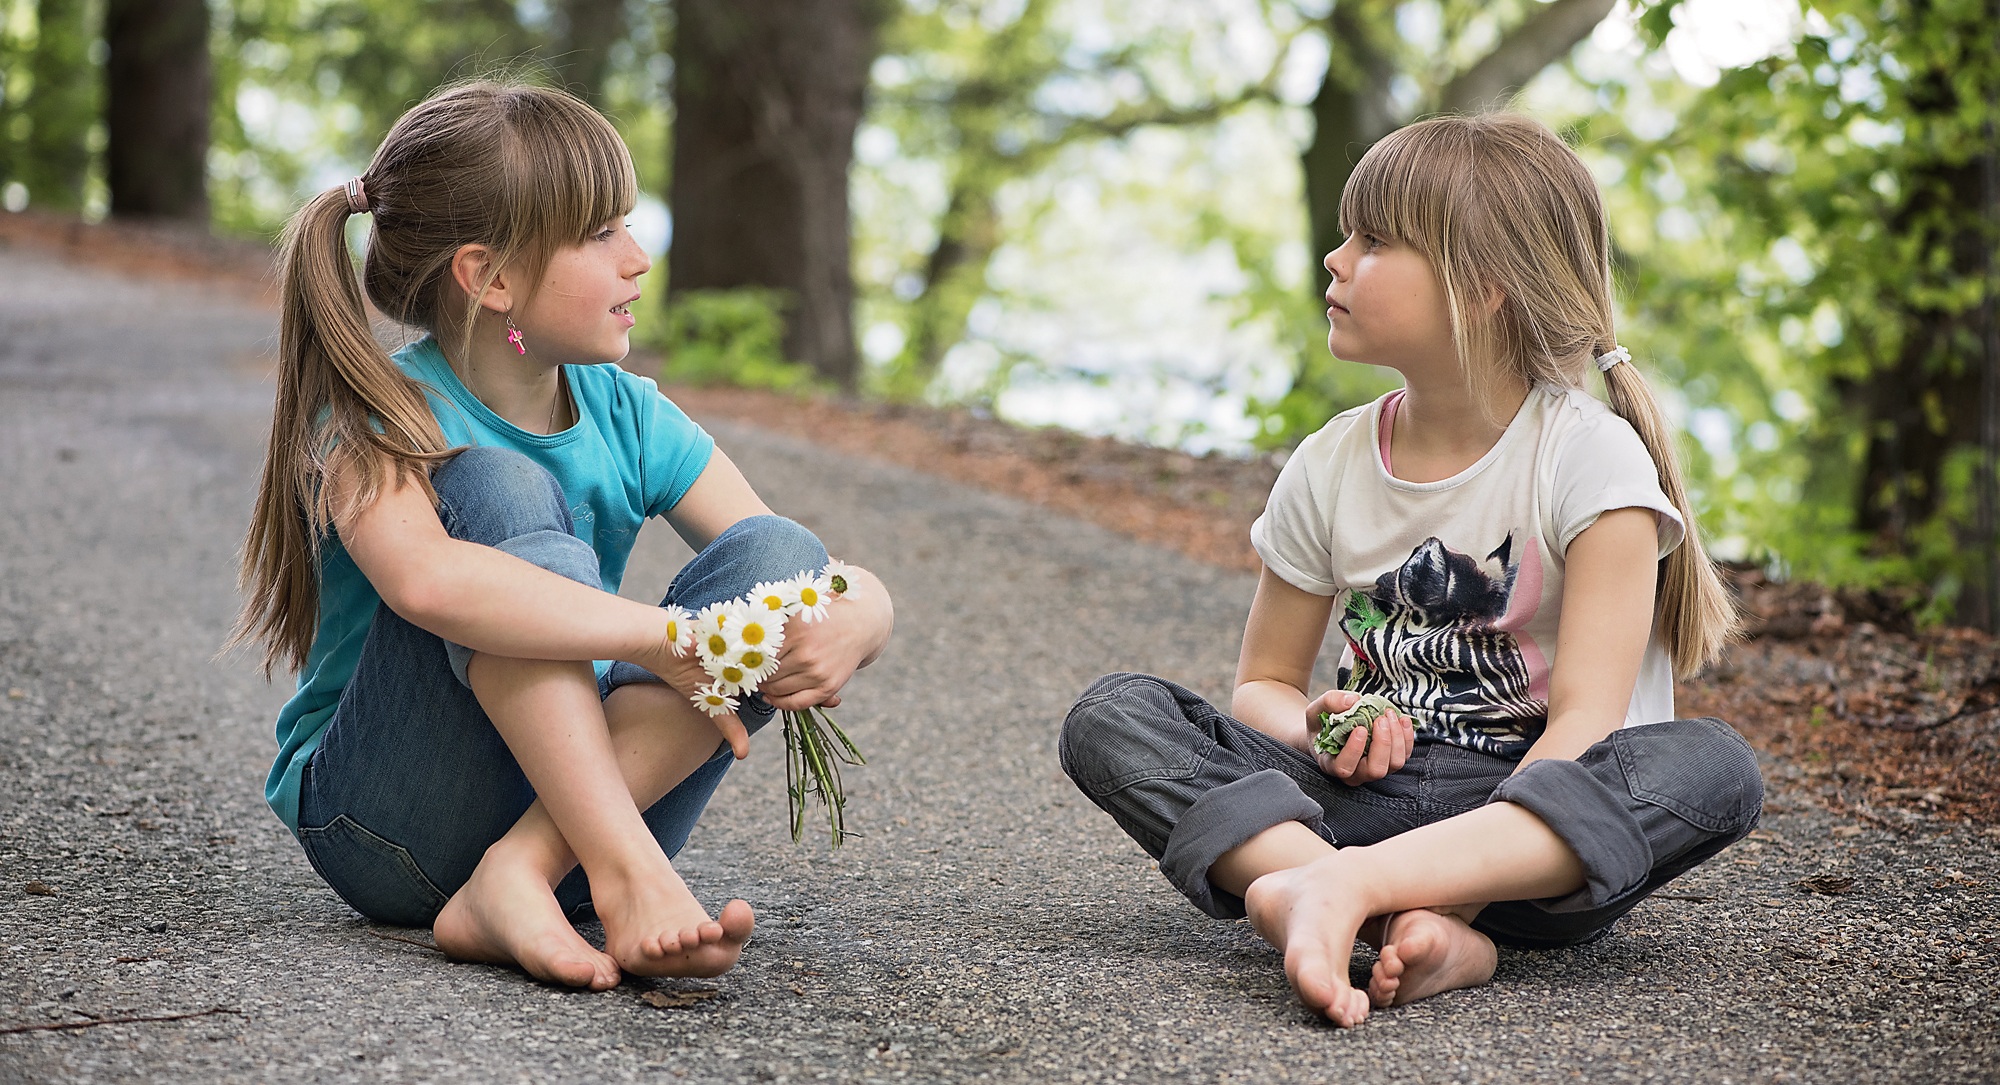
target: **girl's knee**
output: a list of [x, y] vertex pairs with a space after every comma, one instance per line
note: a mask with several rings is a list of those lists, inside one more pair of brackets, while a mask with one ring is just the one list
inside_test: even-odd
[[802, 572], [816, 573], [828, 563], [828, 554], [822, 542], [814, 533], [791, 519], [773, 514], [748, 517], [734, 524], [711, 544], [711, 548], [719, 548], [724, 559], [754, 570], [759, 580], [774, 580], [792, 577]]
[[1672, 721], [1618, 732], [1628, 738], [1626, 775], [1636, 797], [1664, 805], [1709, 832], [1735, 839], [1748, 834], [1761, 819], [1764, 785], [1754, 749], [1739, 733], [1717, 718], [1698, 718]]
[[432, 472], [432, 487], [438, 495], [440, 518], [453, 538], [494, 546], [504, 540], [543, 531], [573, 534], [573, 524], [561, 486], [548, 470], [521, 453], [503, 448], [475, 447], [464, 449]]
[[1059, 758], [1065, 771], [1080, 788], [1100, 796], [1143, 778], [1191, 772], [1197, 761], [1189, 743], [1194, 731], [1178, 711], [1168, 711], [1158, 700], [1164, 692], [1158, 679], [1139, 674], [1122, 673], [1103, 676], [1089, 686], [1064, 719], [1059, 739]]

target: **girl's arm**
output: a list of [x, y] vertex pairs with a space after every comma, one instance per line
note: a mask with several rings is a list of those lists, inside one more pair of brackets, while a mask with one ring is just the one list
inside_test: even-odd
[[[659, 608], [628, 600], [555, 574], [494, 548], [450, 538], [423, 488], [404, 477], [389, 482], [369, 506], [351, 511], [334, 525], [353, 560], [389, 608], [419, 627], [476, 651], [518, 658], [562, 660], [616, 659], [657, 669], [673, 658], [665, 645], [667, 618]], [[351, 482], [337, 474], [326, 483], [334, 488], [335, 508], [344, 508]]]
[[1548, 727], [1523, 758], [1522, 766], [1542, 758], [1573, 759], [1624, 724], [1654, 620], [1654, 601], [1658, 567], [1658, 521], [1652, 509], [1624, 508], [1606, 512], [1572, 540], [1567, 552], [1563, 602], [1558, 624], [1556, 662], [1551, 678]]
[[[839, 704], [839, 691], [858, 669], [873, 662], [886, 645], [893, 627], [893, 607], [886, 589], [872, 573], [857, 569], [845, 594], [827, 610], [827, 619], [808, 624], [795, 617], [788, 624], [778, 670], [758, 688], [774, 707], [791, 710]], [[704, 471], [666, 517], [690, 547], [700, 550], [739, 520], [771, 512], [731, 460], [717, 448]]]
[[1303, 591], [1264, 568], [1245, 630], [1232, 702], [1232, 715], [1239, 721], [1318, 760], [1322, 771], [1352, 785], [1379, 779], [1403, 767], [1414, 741], [1413, 725], [1398, 713], [1387, 713], [1375, 723], [1373, 738], [1363, 733], [1351, 738], [1337, 758], [1316, 753], [1312, 744], [1320, 712], [1350, 708], [1356, 695], [1331, 690], [1310, 701], [1305, 693], [1332, 611], [1332, 599]]

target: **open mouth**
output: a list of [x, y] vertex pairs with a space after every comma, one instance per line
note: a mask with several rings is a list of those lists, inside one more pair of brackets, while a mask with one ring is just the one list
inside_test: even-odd
[[629, 315], [631, 302], [627, 302], [611, 307], [610, 312], [621, 315]]

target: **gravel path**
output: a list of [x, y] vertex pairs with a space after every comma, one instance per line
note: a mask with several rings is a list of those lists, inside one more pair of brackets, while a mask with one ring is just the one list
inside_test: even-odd
[[[1613, 939], [1579, 951], [1503, 955], [1497, 983], [1384, 1014], [1348, 1034], [1315, 1022], [1289, 995], [1277, 958], [1244, 925], [1210, 922], [1182, 903], [1137, 850], [1060, 776], [1055, 728], [1074, 691], [1107, 669], [1152, 669], [1221, 695], [1254, 582], [1035, 508], [728, 423], [712, 427], [773, 505], [821, 532], [834, 552], [875, 569], [898, 595], [899, 635], [888, 657], [856, 683], [840, 716], [873, 762], [851, 773], [851, 822], [868, 835], [833, 854], [786, 838], [782, 763], [772, 735], [727, 779], [680, 865], [711, 905], [740, 894], [760, 912], [760, 930], [740, 969], [718, 981], [631, 984], [601, 995], [556, 991], [499, 968], [457, 965], [358, 918], [323, 886], [260, 798], [282, 686], [267, 686], [246, 658], [211, 659], [232, 615], [234, 562], [268, 412], [272, 312], [206, 288], [143, 282], [0, 249], [0, 1029], [219, 1010], [189, 1019], [0, 1034], [0, 1083], [59, 1081], [1329, 1081], [1989, 1081], [2000, 1075], [2000, 834], [1938, 825], [1897, 833], [1835, 819], [1800, 795], [1776, 788], [1762, 832], [1635, 911]], [[664, 528], [644, 537], [628, 582], [656, 592], [687, 553]], [[1813, 894], [1793, 883], [1817, 874], [1853, 879], [1846, 894]]]

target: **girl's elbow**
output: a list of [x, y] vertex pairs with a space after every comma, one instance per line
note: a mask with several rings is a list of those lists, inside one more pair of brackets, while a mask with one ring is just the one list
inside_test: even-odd
[[426, 575], [409, 575], [396, 577], [377, 585], [377, 591], [385, 605], [402, 618], [423, 629], [434, 629], [440, 619], [451, 612], [450, 587], [445, 578]]

